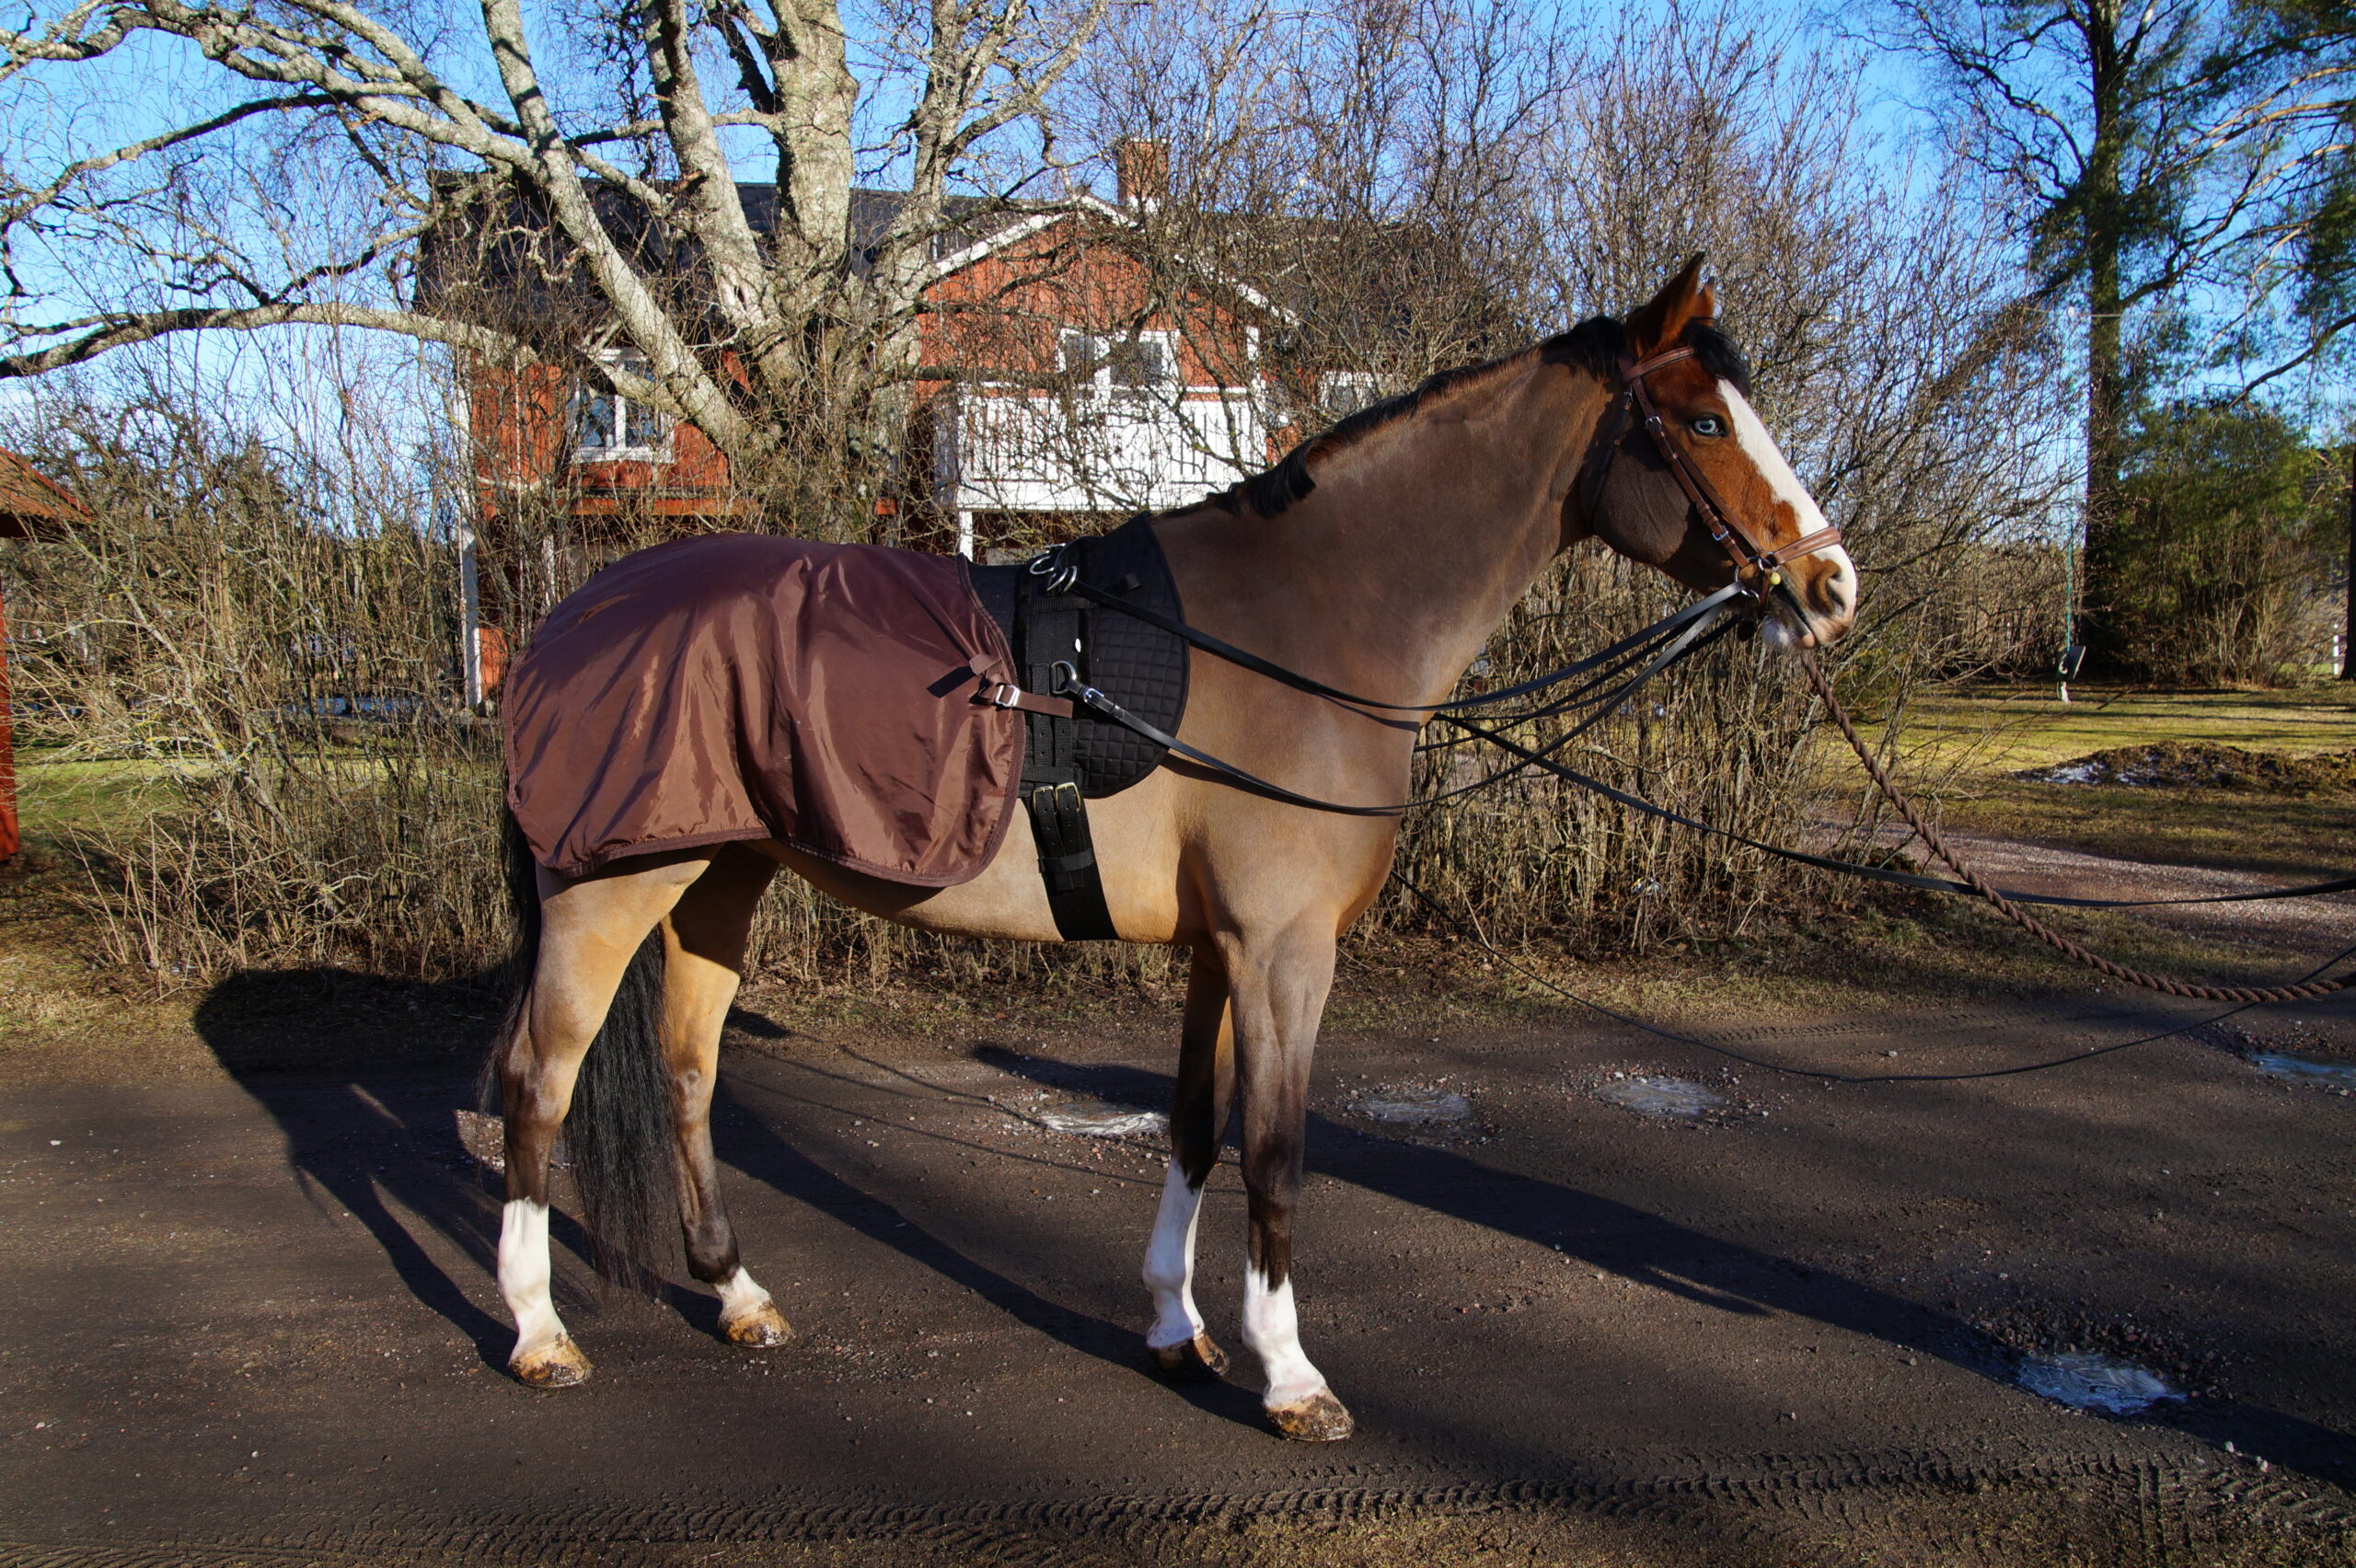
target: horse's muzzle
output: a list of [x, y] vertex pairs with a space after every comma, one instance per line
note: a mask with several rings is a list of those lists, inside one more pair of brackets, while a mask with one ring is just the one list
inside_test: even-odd
[[1857, 601], [1858, 574], [1845, 550], [1835, 546], [1807, 562], [1784, 566], [1785, 585], [1769, 594], [1762, 607], [1762, 635], [1769, 646], [1780, 651], [1828, 646], [1847, 632], [1854, 622]]

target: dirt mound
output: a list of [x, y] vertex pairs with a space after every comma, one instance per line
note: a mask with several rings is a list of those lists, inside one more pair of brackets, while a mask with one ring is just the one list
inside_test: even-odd
[[2164, 743], [2109, 749], [2041, 768], [2022, 770], [2014, 776], [2036, 782], [2142, 787], [2198, 787], [2301, 795], [2356, 793], [2356, 749], [2297, 756], [2212, 744]]

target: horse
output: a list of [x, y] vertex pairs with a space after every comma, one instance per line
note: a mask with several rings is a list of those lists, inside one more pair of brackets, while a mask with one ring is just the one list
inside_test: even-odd
[[[1150, 519], [1193, 625], [1332, 686], [1436, 709], [1506, 616], [1561, 552], [1588, 537], [1698, 592], [1746, 582], [1762, 641], [1779, 651], [1827, 645], [1849, 628], [1857, 605], [1855, 569], [1750, 405], [1748, 363], [1715, 325], [1715, 298], [1696, 258], [1623, 322], [1601, 317], [1505, 358], [1452, 372], [1353, 414], [1226, 492]], [[1346, 1438], [1354, 1421], [1300, 1343], [1295, 1302], [1294, 1235], [1311, 1060], [1341, 936], [1377, 898], [1393, 858], [1398, 816], [1320, 811], [1296, 801], [1397, 802], [1409, 783], [1416, 725], [1280, 684], [1195, 649], [1181, 738], [1293, 793], [1263, 791], [1178, 755], [1090, 811], [1107, 912], [1119, 940], [1189, 948], [1167, 1173], [1142, 1264], [1154, 1314], [1144, 1349], [1164, 1377], [1219, 1378], [1227, 1366], [1192, 1294], [1197, 1211], [1231, 1112], [1238, 1110], [1249, 1222], [1242, 1339], [1262, 1364], [1265, 1418], [1287, 1439]], [[775, 1301], [745, 1268], [719, 1191], [709, 1123], [723, 1022], [738, 988], [755, 904], [780, 868], [859, 910], [923, 930], [1038, 942], [1059, 937], [1023, 814], [1016, 813], [981, 872], [955, 885], [926, 888], [872, 877], [774, 840], [709, 845], [628, 858], [578, 877], [531, 865], [534, 951], [491, 1063], [505, 1112], [505, 1185], [497, 1282], [517, 1326], [510, 1371], [535, 1389], [579, 1384], [591, 1370], [550, 1297], [549, 1168], [555, 1138], [566, 1132], [593, 1237], [599, 1225], [594, 1170], [671, 1169], [690, 1274], [718, 1293], [721, 1332], [738, 1346], [776, 1346], [791, 1333]], [[615, 1149], [626, 1130], [566, 1123], [592, 1043], [627, 1086], [617, 1091], [638, 1147]]]

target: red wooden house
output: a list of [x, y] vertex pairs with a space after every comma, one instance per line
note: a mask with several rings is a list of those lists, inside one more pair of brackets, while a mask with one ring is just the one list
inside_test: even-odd
[[[1137, 240], [1166, 187], [1166, 156], [1156, 144], [1134, 141], [1116, 149], [1120, 200], [1030, 210], [973, 201], [952, 202], [919, 326], [919, 363], [942, 374], [920, 380], [895, 493], [883, 502], [879, 537], [981, 557], [1094, 528], [1138, 510], [1182, 505], [1267, 465], [1276, 435], [1261, 335], [1280, 314], [1243, 284], [1207, 280], [1170, 305]], [[731, 484], [727, 460], [696, 430], [607, 391], [573, 386], [549, 365], [514, 372], [476, 365], [467, 386], [482, 556], [499, 570], [479, 574], [469, 550], [468, 602], [501, 597], [515, 578], [502, 524], [523, 505], [554, 506], [593, 559], [672, 527], [759, 526]], [[881, 236], [904, 200], [897, 192], [854, 191], [853, 235]], [[470, 632], [469, 698], [495, 689], [504, 638]], [[774, 187], [742, 185], [739, 194], [756, 226], [776, 211]], [[517, 618], [491, 606], [491, 622]]]
[[[0, 538], [50, 537], [89, 520], [87, 511], [78, 501], [38, 473], [20, 455], [0, 450]], [[13, 757], [5, 606], [0, 605], [0, 861], [13, 858], [20, 847]]]

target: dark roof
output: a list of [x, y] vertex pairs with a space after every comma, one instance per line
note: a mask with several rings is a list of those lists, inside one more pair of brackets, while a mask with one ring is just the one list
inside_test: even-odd
[[[578, 260], [532, 193], [472, 176], [447, 178], [444, 192], [461, 199], [463, 215], [436, 226], [421, 248], [415, 294], [420, 306], [456, 305], [468, 288], [486, 288], [502, 310], [523, 306], [528, 320], [604, 314], [590, 284], [572, 275]], [[645, 276], [686, 277], [695, 271], [696, 244], [648, 217], [641, 206], [615, 186], [592, 185], [590, 196], [610, 233]], [[974, 196], [949, 196], [943, 201], [943, 224], [930, 238], [930, 253], [936, 261], [1049, 209], [1046, 205]], [[851, 267], [861, 277], [872, 270], [876, 249], [908, 200], [907, 192], [856, 188], [850, 192]], [[764, 236], [775, 232], [779, 213], [778, 188], [769, 182], [739, 182], [739, 198], [752, 229]]]
[[69, 528], [90, 521], [89, 512], [79, 501], [39, 473], [21, 455], [0, 449], [0, 537], [53, 537]]

